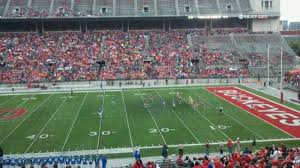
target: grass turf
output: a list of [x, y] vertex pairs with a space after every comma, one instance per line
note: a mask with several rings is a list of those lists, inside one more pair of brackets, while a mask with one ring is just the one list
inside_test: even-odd
[[[202, 143], [207, 139], [211, 142], [225, 141], [229, 138], [234, 139], [238, 137], [242, 140], [248, 140], [254, 138], [262, 140], [263, 139], [292, 138], [290, 136], [270, 125], [227, 102], [215, 96], [207, 91], [202, 87], [178, 87], [174, 88], [140, 89], [131, 89], [120, 91], [115, 91], [80, 93], [75, 93], [71, 95], [69, 93], [49, 94], [23, 95], [0, 96], [0, 109], [27, 108], [27, 113], [17, 119], [9, 120], [1, 120], [0, 125], [0, 144], [6, 153], [22, 153], [78, 150], [101, 149], [125, 147], [146, 146], [159, 146], [165, 143], [170, 145], [175, 144], [183, 144]], [[242, 87], [242, 88], [274, 101], [280, 101], [276, 98], [248, 88]], [[176, 95], [178, 91], [183, 98], [181, 104], [177, 104], [175, 109], [172, 106], [172, 102]], [[194, 109], [187, 103], [190, 96], [201, 104], [198, 109]], [[150, 98], [151, 95], [153, 98], [149, 108], [144, 108], [143, 100]], [[104, 111], [102, 119], [97, 113], [98, 109], [103, 106]], [[150, 149], [145, 151], [146, 155], [151, 155], [159, 149]], [[223, 115], [218, 113], [218, 106], [223, 106], [225, 111]], [[197, 147], [190, 147], [186, 149], [191, 152], [198, 151]], [[296, 109], [300, 109], [297, 105], [287, 103], [286, 105]], [[287, 142], [293, 146], [299, 146], [298, 141]], [[162, 107], [161, 98], [166, 102], [166, 107]], [[111, 101], [114, 96], [116, 98], [116, 102]], [[0, 115], [8, 115], [6, 112]]]

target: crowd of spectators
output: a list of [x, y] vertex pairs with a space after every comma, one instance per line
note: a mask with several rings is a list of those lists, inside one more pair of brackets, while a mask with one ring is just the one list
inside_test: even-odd
[[42, 7], [37, 4], [29, 7], [26, 5], [21, 6], [17, 4], [14, 6], [10, 8], [6, 15], [8, 17], [49, 17], [47, 16], [63, 17], [72, 16], [73, 14], [70, 3], [66, 3], [69, 1], [64, 1], [66, 2], [63, 2], [59, 5], [53, 8], [53, 12], [51, 13], [49, 13], [50, 5], [49, 3], [49, 7]]
[[220, 153], [214, 153], [210, 155], [209, 150], [210, 146], [208, 141], [205, 142], [205, 148], [204, 155], [200, 157], [195, 157], [191, 158], [187, 155], [184, 156], [184, 151], [182, 146], [179, 147], [178, 155], [176, 155], [176, 160], [172, 161], [171, 157], [166, 156], [166, 148], [167, 147], [163, 146], [162, 151], [163, 161], [157, 161], [155, 165], [153, 162], [147, 162], [144, 165], [141, 158], [137, 159], [132, 166], [134, 168], [141, 168], [164, 167], [165, 165], [169, 165], [166, 167], [178, 167], [201, 168], [300, 168], [300, 148], [288, 148], [283, 144], [277, 146], [273, 145], [265, 147], [255, 150], [256, 142], [255, 140], [252, 142], [251, 147], [247, 147], [241, 148], [241, 144], [238, 138], [236, 141], [228, 140], [227, 144], [220, 143], [218, 146]]
[[[288, 84], [286, 85], [290, 88], [298, 91], [298, 93], [300, 93], [300, 89], [299, 91], [300, 85], [300, 75], [299, 73], [293, 74], [291, 74], [287, 73], [286, 75], [285, 73], [284, 84]], [[300, 96], [298, 96], [298, 100], [300, 100]]]
[[28, 12], [28, 16], [31, 17], [45, 17], [49, 16], [49, 9], [43, 9], [39, 10], [38, 8], [32, 7], [31, 7]]
[[[241, 67], [238, 54], [234, 49], [212, 48], [204, 42], [196, 45], [194, 41], [194, 50], [187, 37], [191, 30], [183, 31], [176, 30], [167, 32], [161, 31], [131, 31], [127, 32], [117, 31], [88, 32], [84, 33], [78, 32], [47, 32], [40, 36], [34, 33], [0, 33], [0, 78], [2, 83], [27, 83], [47, 81], [52, 82], [60, 81], [97, 80], [136, 79], [180, 79], [198, 77], [249, 77], [249, 72], [246, 65]], [[105, 61], [105, 67], [99, 67], [97, 61]], [[198, 62], [192, 62], [192, 60], [198, 60]], [[194, 68], [198, 68], [197, 72]]]

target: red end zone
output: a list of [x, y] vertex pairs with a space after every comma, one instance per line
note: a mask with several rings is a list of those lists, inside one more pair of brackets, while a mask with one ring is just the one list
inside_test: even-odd
[[250, 113], [281, 130], [291, 135], [296, 138], [300, 138], [300, 112], [271, 101], [236, 87], [228, 86], [222, 87], [207, 87], [206, 89], [212, 93], [226, 100]]

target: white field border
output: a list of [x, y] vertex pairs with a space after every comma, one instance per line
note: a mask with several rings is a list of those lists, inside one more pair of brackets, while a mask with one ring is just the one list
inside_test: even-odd
[[[176, 111], [175, 111], [171, 108], [170, 108], [177, 118], [186, 129], [187, 131], [188, 129], [188, 131], [199, 144], [200, 142], [200, 141], [191, 130], [185, 123], [178, 115]], [[160, 92], [156, 92], [158, 91], [154, 89], [158, 96], [163, 97], [158, 93]]]
[[76, 121], [77, 121], [77, 119], [84, 103], [88, 94], [88, 92], [86, 92], [86, 94], [80, 106], [79, 107], [77, 114], [72, 125], [68, 134], [62, 147], [61, 151], [63, 151], [67, 142], [72, 131]]
[[[132, 148], [125, 147], [123, 148], [111, 148], [95, 150], [89, 150], [69, 151], [55, 152], [37, 153], [17, 154], [11, 154], [3, 156], [5, 157], [20, 158], [27, 157], [25, 158], [38, 157], [61, 156], [65, 156], [84, 155], [96, 155], [99, 153], [104, 154], [102, 155], [109, 154], [115, 154], [128, 153], [132, 153], [134, 149]], [[300, 138], [284, 138], [280, 139], [274, 139], [256, 140], [257, 143], [262, 142], [260, 143], [267, 142], [272, 142], [277, 141], [275, 142], [290, 141], [299, 141], [300, 139]], [[142, 150], [147, 149], [159, 149], [163, 147], [159, 145], [152, 145], [150, 146], [144, 146], [138, 147]], [[192, 144], [181, 144], [185, 147], [196, 147], [203, 146], [206, 144], [202, 143], [194, 143]], [[244, 140], [239, 142], [241, 142], [241, 144], [252, 143], [252, 140]], [[171, 144], [173, 145], [168, 145], [169, 148], [177, 148], [180, 146], [177, 144]], [[211, 142], [210, 145], [216, 145], [220, 144], [220, 142]], [[223, 142], [221, 143], [225, 144], [228, 142]]]
[[[189, 103], [185, 102], [187, 101], [182, 98], [183, 101], [188, 105], [195, 111], [199, 114], [211, 124], [220, 132], [222, 133], [220, 134], [223, 134], [226, 138], [231, 139], [233, 138], [231, 138], [220, 129], [212, 122], [200, 112], [192, 107]], [[172, 88], [171, 90], [174, 92], [174, 91]]]
[[[267, 121], [260, 118], [248, 111], [233, 103], [214, 93], [215, 92], [210, 92], [209, 90], [209, 92], [222, 99], [223, 100], [224, 100], [233, 105], [243, 110], [244, 111], [245, 111], [253, 116], [258, 119], [259, 119], [264, 122], [267, 123], [272, 126], [285, 133], [288, 135], [289, 135], [294, 138], [296, 138], [296, 137], [287, 132], [276, 126]], [[256, 94], [249, 92], [247, 93], [251, 94], [256, 95]], [[235, 88], [236, 89], [240, 89], [233, 86], [230, 86]], [[262, 99], [264, 99], [268, 101], [269, 101], [268, 99], [264, 98]], [[211, 88], [209, 87], [208, 87], [206, 88]]]
[[[248, 130], [261, 139], [265, 139], [260, 135], [258, 134], [254, 131], [239, 121], [227, 113], [225, 112], [224, 114], [231, 118], [233, 120], [240, 125]], [[212, 107], [214, 107], [210, 102], [201, 96], [196, 95], [198, 97], [202, 99], [205, 103]], [[203, 89], [204, 88], [199, 88], [201, 89], [208, 92], [208, 93], [212, 93], [208, 91]], [[195, 94], [193, 92], [194, 96]]]
[[124, 110], [126, 118], [127, 125], [129, 133], [130, 140], [131, 144], [132, 149], [133, 147], [133, 142], [132, 135], [129, 123], [127, 111], [124, 97], [123, 93], [123, 89], [121, 92], [123, 102]]
[[[147, 110], [151, 117], [153, 121], [156, 126], [157, 130], [161, 136], [163, 141], [164, 141], [165, 144], [167, 144], [167, 143], [163, 135], [162, 134], [160, 129], [158, 125], [151, 112], [148, 107]], [[142, 102], [144, 102], [144, 98], [143, 98], [142, 94], [138, 88], [138, 90], [139, 94], [142, 100]]]
[[[11, 132], [4, 138], [0, 141], [0, 146], [15, 130], [26, 120], [34, 113], [45, 103], [47, 102], [49, 98], [53, 96], [53, 94], [50, 94], [44, 101], [43, 99], [43, 103], [42, 101], [38, 106], [34, 108], [32, 112], [23, 119]], [[26, 101], [25, 99], [24, 103]]]
[[[123, 92], [130, 91], [139, 90], [137, 89], [144, 90], [155, 90], [153, 89], [160, 90], [168, 90], [172, 88], [188, 89], [193, 88], [211, 86], [216, 86], [212, 84], [212, 85], [207, 84], [207, 85], [187, 85], [176, 86], [178, 85], [170, 86], [165, 86], [149, 87], [139, 87], [133, 88], [135, 87], [129, 88], [119, 88], [117, 89], [113, 88], [101, 89], [99, 92], [99, 89], [83, 90], [73, 90], [74, 92], [74, 94], [81, 93], [95, 93], [104, 92], [104, 90], [107, 92], [119, 92], [123, 90]], [[59, 94], [70, 93], [70, 91], [66, 90], [58, 90], [60, 91], [52, 90], [46, 90], [48, 91], [44, 91], [36, 92], [38, 91], [29, 92], [31, 91], [26, 92], [22, 92], [6, 93], [0, 93], [0, 97], [2, 96], [6, 96], [25, 95], [31, 95], [35, 94], [35, 95], [54, 94]], [[227, 85], [219, 85], [222, 86], [231, 86], [235, 84], [229, 85], [229, 84]]]
[[45, 124], [44, 126], [40, 131], [35, 137], [32, 141], [32, 142], [27, 148], [24, 153], [27, 153], [31, 147], [35, 142], [47, 126], [48, 124], [52, 119], [55, 115], [60, 109], [64, 103], [65, 103], [67, 99], [66, 99], [64, 100], [63, 100], [59, 106], [48, 120]]

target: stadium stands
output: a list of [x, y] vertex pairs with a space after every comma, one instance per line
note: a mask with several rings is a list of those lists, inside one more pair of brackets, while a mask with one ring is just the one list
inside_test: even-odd
[[[206, 77], [249, 77], [250, 73], [247, 69], [247, 64], [243, 64], [239, 60], [246, 58], [250, 60], [249, 65], [253, 67], [258, 66], [266, 65], [266, 48], [265, 44], [270, 41], [273, 49], [271, 64], [277, 67], [280, 63], [279, 55], [280, 51], [279, 45], [281, 42], [277, 35], [253, 35], [237, 34], [223, 35], [225, 31], [214, 31], [223, 33], [220, 34], [205, 36], [205, 29], [191, 33], [190, 31], [172, 31], [168, 32], [158, 31], [131, 31], [126, 33], [121, 31], [91, 32], [84, 33], [76, 32], [49, 32], [42, 36], [31, 33], [3, 33], [0, 35], [1, 57], [1, 62], [6, 66], [1, 66], [1, 70], [0, 75], [2, 83], [22, 83], [48, 81], [50, 82], [59, 81], [95, 80], [100, 79], [104, 80], [123, 79], [150, 79]], [[285, 57], [284, 64], [289, 65], [294, 64], [294, 56], [290, 54], [288, 50], [284, 50]], [[106, 67], [100, 72], [96, 64], [97, 60], [106, 60]], [[199, 65], [193, 65], [191, 59], [199, 59]], [[190, 44], [188, 41], [188, 34], [191, 38]], [[53, 65], [48, 63], [53, 61]], [[201, 69], [195, 70], [196, 67]]]
[[119, 16], [131, 16], [135, 15], [134, 1], [130, 0], [116, 0], [116, 12], [117, 10], [116, 15]]
[[0, 16], [2, 17], [4, 13], [5, 8], [7, 3], [7, 0], [0, 0]]
[[20, 158], [11, 158], [9, 157], [5, 158], [1, 158], [0, 163], [4, 165], [4, 166], [13, 167], [21, 167], [27, 165], [34, 167], [55, 167], [68, 167], [72, 166], [81, 167], [99, 167], [99, 165], [104, 168], [106, 167], [107, 160], [105, 157], [101, 156], [89, 156], [81, 155], [79, 156], [60, 156], [38, 157], [24, 158], [26, 157]]
[[27, 1], [13, 0], [11, 0], [10, 3], [10, 5], [6, 14], [6, 16], [11, 17], [24, 17], [26, 14], [28, 10], [28, 6]]
[[247, 0], [239, 0], [240, 5], [241, 9], [245, 12], [252, 12], [251, 5], [249, 1]]
[[[239, 51], [240, 51], [244, 54], [248, 55], [251, 59], [253, 59], [250, 64], [250, 66], [260, 66], [263, 64], [265, 65], [267, 61], [267, 57], [265, 57], [267, 54], [267, 44], [270, 44], [271, 48], [270, 49], [270, 60], [271, 64], [278, 66], [279, 66], [280, 62], [280, 52], [281, 46], [286, 46], [282, 43], [285, 43], [278, 34], [258, 34], [252, 35], [243, 34], [239, 35], [233, 36], [235, 41], [239, 44], [238, 47]], [[284, 65], [285, 64], [289, 65], [295, 61], [295, 59], [294, 55], [291, 50], [287, 47], [284, 47], [283, 49], [285, 57], [284, 61]], [[260, 61], [260, 63], [257, 62]]]
[[158, 0], [158, 10], [159, 14], [163, 16], [164, 15], [174, 15], [172, 16], [176, 15], [176, 11], [175, 4], [173, 0]]
[[178, 6], [180, 14], [188, 15], [192, 14], [197, 15], [199, 11], [198, 12], [195, 6], [195, 2], [194, 1], [184, 0], [178, 0]]
[[93, 0], [75, 0], [74, 3], [74, 16], [92, 16], [93, 14], [92, 15], [92, 10]]
[[198, 0], [198, 2], [200, 14], [217, 14], [221, 13], [219, 11], [218, 4], [216, 0]]
[[[136, 4], [131, 0], [98, 0], [94, 2], [93, 0], [55, 0], [51, 1], [41, 0], [28, 0], [24, 1], [16, 0], [0, 0], [0, 16], [13, 17], [41, 17], [39, 16], [48, 17], [78, 17], [101, 16], [173, 16], [204, 15], [215, 15], [222, 14], [230, 16], [237, 16], [243, 13], [250, 13], [252, 10], [249, 0], [243, 0], [239, 1], [233, 0], [200, 0], [196, 1], [184, 0], [156, 0], [158, 1], [150, 0], [139, 0]], [[8, 5], [8, 11], [4, 14], [6, 5]], [[195, 5], [198, 4], [198, 9]]]
[[[161, 160], [154, 160], [142, 162], [142, 160], [137, 160], [131, 165], [124, 166], [123, 164], [118, 166], [137, 168], [172, 167], [176, 168], [183, 167], [205, 168], [210, 167], [220, 168], [224, 167], [231, 168], [235, 167], [252, 168], [264, 168], [268, 167], [277, 168], [281, 167], [292, 168], [300, 168], [300, 148], [288, 148], [283, 144], [277, 146], [273, 145], [262, 147], [255, 152], [252, 152], [250, 148], [246, 147], [245, 146], [241, 152], [236, 151], [231, 154], [226, 152], [222, 154], [204, 155], [204, 156], [199, 154], [198, 157], [193, 156], [191, 159], [188, 155], [183, 156], [179, 155], [176, 156], [176, 160], [170, 159], [169, 158]], [[41, 157], [37, 157], [25, 158], [27, 157], [17, 158], [5, 157], [1, 158], [0, 162], [3, 166], [12, 167], [32, 166], [35, 167], [39, 166], [56, 167], [106, 167], [109, 161], [106, 157], [97, 155], [93, 156], [87, 156], [83, 155], [79, 156], [57, 156]]]
[[224, 14], [231, 15], [229, 14], [237, 13], [241, 13], [242, 11], [241, 12], [241, 8], [240, 4], [236, 3], [240, 1], [232, 0], [224, 0], [223, 2], [219, 1], [220, 2], [219, 4], [221, 13]]
[[155, 15], [154, 6], [154, 1], [150, 0], [141, 0], [137, 2], [138, 4], [137, 3], [138, 11], [138, 15], [144, 16]]
[[53, 16], [60, 17], [68, 17], [72, 15], [71, 6], [71, 1], [65, 0], [54, 0], [54, 4], [53, 6], [51, 15]]
[[100, 1], [96, 1], [96, 5], [94, 13], [94, 15], [99, 16], [112, 16], [113, 14], [113, 1], [109, 0], [102, 0]]
[[49, 9], [51, 1], [45, 0], [32, 0], [31, 4], [31, 8], [29, 9], [28, 16], [31, 17], [47, 17], [49, 14]]

